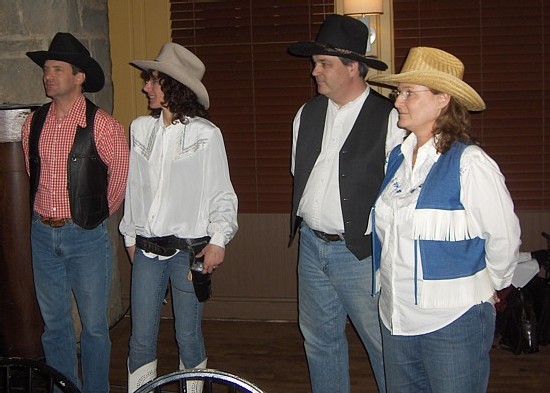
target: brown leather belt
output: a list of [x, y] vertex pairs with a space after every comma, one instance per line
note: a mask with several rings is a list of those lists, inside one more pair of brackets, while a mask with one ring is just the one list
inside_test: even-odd
[[321, 231], [315, 230], [313, 230], [313, 234], [314, 233], [316, 237], [327, 242], [337, 241], [344, 240], [344, 239], [343, 235], [333, 234], [328, 234]]
[[72, 223], [72, 219], [68, 218], [67, 219], [59, 218], [51, 218], [45, 217], [40, 215], [39, 218], [40, 222], [53, 228], [58, 228], [62, 227], [66, 224], [68, 224]]

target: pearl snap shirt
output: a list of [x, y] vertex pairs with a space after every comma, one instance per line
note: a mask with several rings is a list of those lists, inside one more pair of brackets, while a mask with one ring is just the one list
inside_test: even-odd
[[131, 144], [129, 177], [126, 191], [125, 210], [120, 226], [127, 247], [134, 245], [136, 235], [147, 237], [156, 237], [174, 235], [181, 238], [199, 238], [207, 235], [211, 237], [210, 243], [223, 247], [232, 239], [237, 230], [237, 197], [231, 184], [227, 159], [222, 135], [219, 129], [209, 121], [198, 117], [189, 119], [184, 123], [178, 122], [165, 126], [161, 119], [147, 116], [134, 120], [131, 126]]

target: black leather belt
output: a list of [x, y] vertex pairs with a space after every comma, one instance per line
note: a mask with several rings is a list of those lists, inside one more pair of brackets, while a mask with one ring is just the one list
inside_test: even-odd
[[136, 237], [136, 246], [146, 252], [150, 252], [162, 256], [172, 256], [179, 250], [189, 250], [189, 263], [193, 286], [195, 294], [200, 303], [208, 300], [211, 296], [211, 273], [203, 272], [204, 255], [200, 258], [195, 256], [211, 241], [209, 236], [198, 238], [179, 238], [173, 235], [169, 236], [148, 238], [138, 235]]
[[316, 230], [312, 230], [316, 237], [327, 242], [337, 241], [344, 240], [343, 233], [342, 235], [334, 234], [328, 234], [321, 231]]
[[179, 250], [184, 250], [199, 244], [207, 244], [210, 239], [208, 236], [196, 239], [184, 238], [179, 238], [175, 236], [156, 237], [148, 238], [137, 235], [136, 238], [136, 246], [144, 251], [163, 256], [172, 256]]

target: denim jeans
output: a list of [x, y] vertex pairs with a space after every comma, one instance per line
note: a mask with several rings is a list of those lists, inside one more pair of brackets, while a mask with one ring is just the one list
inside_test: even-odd
[[303, 224], [301, 229], [298, 267], [299, 305], [299, 325], [304, 338], [304, 345], [307, 358], [313, 393], [345, 393], [350, 392], [348, 345], [346, 335], [346, 324], [348, 315], [367, 351], [380, 391], [385, 392], [384, 372], [382, 354], [380, 324], [378, 314], [378, 296], [372, 296], [372, 257], [359, 261], [347, 248], [344, 241], [327, 242], [316, 237], [310, 228]]
[[[92, 230], [84, 229], [73, 223], [67, 224], [59, 228], [53, 228], [40, 222], [38, 216], [34, 213], [31, 228], [32, 261], [35, 287], [39, 306], [45, 325], [42, 341], [46, 362], [69, 378], [86, 393], [99, 392], [105, 393], [109, 391], [109, 371], [111, 343], [109, 336], [109, 326], [107, 313], [112, 267], [111, 245], [105, 221]], [[82, 374], [82, 384], [79, 383], [77, 345], [71, 311], [73, 293], [78, 307], [82, 328], [80, 343]]]
[[[141, 250], [136, 248], [132, 269], [131, 304], [132, 330], [130, 340], [129, 360], [128, 364], [130, 372], [134, 372], [138, 368], [157, 359], [157, 340], [159, 328], [161, 310], [167, 286], [170, 280], [176, 338], [180, 359], [186, 368], [192, 368], [200, 364], [206, 357], [204, 342], [201, 327], [203, 304], [198, 301], [195, 295], [192, 282], [189, 278], [189, 251], [181, 251], [171, 258], [163, 260], [145, 257]], [[175, 370], [179, 365], [174, 365]]]
[[489, 303], [482, 303], [472, 307], [458, 319], [450, 324], [434, 332], [422, 335], [410, 336], [391, 335], [388, 329], [382, 325], [384, 352], [388, 392], [411, 393], [428, 392], [463, 393], [482, 393], [487, 391], [490, 369], [490, 358], [489, 353], [493, 341], [496, 313], [493, 305]]

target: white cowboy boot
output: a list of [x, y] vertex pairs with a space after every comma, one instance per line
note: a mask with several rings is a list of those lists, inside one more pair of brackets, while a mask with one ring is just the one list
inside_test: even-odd
[[157, 358], [155, 360], [142, 366], [133, 372], [131, 373], [128, 367], [128, 393], [132, 393], [142, 386], [156, 378], [157, 374]]
[[[202, 380], [191, 380], [186, 382], [186, 385], [187, 393], [202, 393], [204, 381]], [[206, 369], [207, 359], [206, 357], [200, 364], [193, 368], [198, 369]], [[179, 369], [181, 370], [185, 370], [186, 368], [180, 358], [179, 365]]]

